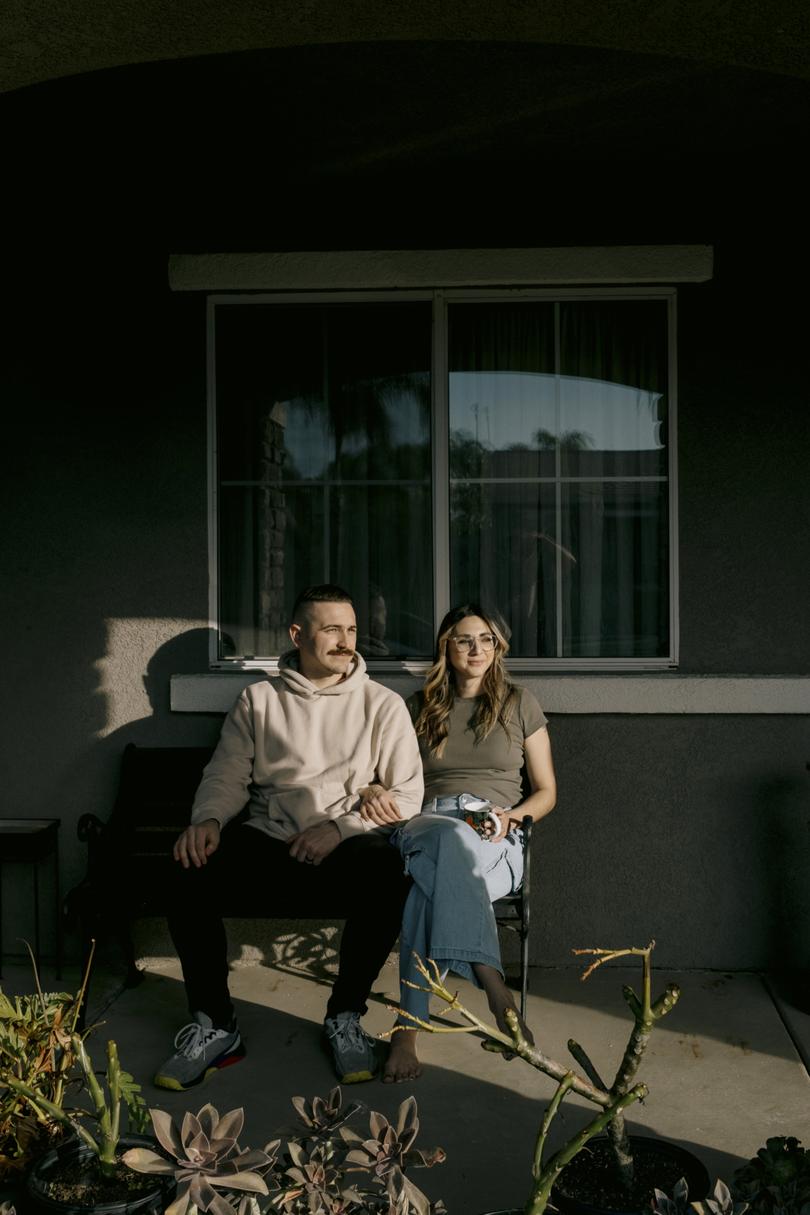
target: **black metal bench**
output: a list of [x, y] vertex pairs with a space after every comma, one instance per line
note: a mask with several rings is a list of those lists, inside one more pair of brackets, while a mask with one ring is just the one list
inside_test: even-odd
[[[164, 915], [173, 868], [172, 848], [176, 838], [189, 822], [192, 802], [204, 768], [213, 753], [213, 748], [179, 747], [156, 748], [128, 745], [123, 752], [118, 794], [109, 819], [105, 824], [93, 813], [82, 814], [77, 826], [78, 836], [88, 847], [87, 877], [67, 895], [68, 911], [78, 919], [85, 968], [92, 939], [117, 939], [127, 964], [127, 983], [134, 985], [143, 977], [137, 968], [131, 928], [134, 918]], [[496, 901], [495, 912], [499, 925], [518, 934], [520, 942], [520, 1009], [524, 1017], [528, 976], [528, 956], [531, 818], [525, 818], [524, 881], [519, 893]], [[293, 918], [342, 919], [346, 913], [337, 907], [309, 906], [305, 916], [296, 911]], [[290, 910], [262, 903], [261, 918], [290, 918]], [[230, 908], [230, 914], [249, 918], [258, 914], [247, 906]], [[229, 832], [244, 818], [243, 814], [224, 829]]]

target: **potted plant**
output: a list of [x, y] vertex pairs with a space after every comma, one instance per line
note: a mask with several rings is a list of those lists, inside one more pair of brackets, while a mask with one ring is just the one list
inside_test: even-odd
[[34, 1106], [8, 1082], [10, 1077], [20, 1082], [51, 1106], [62, 1110], [69, 1089], [76, 1058], [73, 1043], [87, 976], [77, 997], [67, 992], [43, 992], [33, 953], [26, 942], [31, 959], [36, 989], [34, 993], [11, 997], [0, 991], [0, 1177], [1, 1197], [13, 1196], [23, 1174], [37, 1156], [60, 1139], [64, 1132], [64, 1125], [41, 1107]]
[[[593, 959], [581, 978], [585, 981], [598, 967], [611, 960], [631, 956], [641, 958], [642, 977], [640, 994], [628, 985], [623, 988], [624, 998], [634, 1018], [626, 1047], [612, 1081], [606, 1084], [581, 1044], [569, 1039], [568, 1049], [581, 1071], [576, 1071], [551, 1058], [525, 1039], [515, 1010], [507, 1010], [508, 1034], [473, 1015], [444, 984], [434, 961], [417, 962], [427, 988], [466, 1020], [466, 1026], [439, 1027], [410, 1015], [409, 1020], [430, 1032], [483, 1032], [487, 1049], [514, 1054], [555, 1080], [558, 1086], [544, 1113], [538, 1133], [531, 1170], [531, 1189], [523, 1210], [526, 1215], [542, 1215], [553, 1195], [553, 1206], [567, 1213], [632, 1212], [648, 1207], [655, 1187], [671, 1188], [684, 1173], [694, 1194], [701, 1198], [708, 1192], [708, 1175], [700, 1161], [681, 1147], [652, 1137], [628, 1135], [623, 1112], [648, 1094], [646, 1085], [635, 1081], [652, 1028], [676, 1005], [680, 992], [673, 983], [654, 1001], [651, 989], [651, 958], [654, 942], [643, 948], [611, 949], [590, 948], [573, 950], [576, 955], [590, 955]], [[596, 1116], [550, 1156], [546, 1152], [549, 1129], [566, 1095], [572, 1090], [597, 1106]], [[503, 1211], [488, 1215], [513, 1215]], [[587, 1144], [589, 1153], [579, 1157]]]
[[810, 1215], [810, 1151], [801, 1147], [801, 1142], [793, 1136], [768, 1137], [766, 1143], [748, 1163], [735, 1171], [732, 1186], [734, 1197], [747, 1202], [752, 1215]]
[[326, 1098], [292, 1099], [301, 1125], [270, 1142], [260, 1151], [241, 1150], [237, 1140], [243, 1125], [243, 1110], [234, 1110], [220, 1119], [215, 1108], [206, 1105], [197, 1115], [186, 1115], [179, 1129], [163, 1111], [151, 1110], [154, 1132], [166, 1155], [139, 1149], [125, 1153], [126, 1162], [138, 1171], [174, 1176], [178, 1196], [165, 1215], [193, 1215], [202, 1210], [218, 1215], [257, 1215], [261, 1212], [304, 1215], [447, 1215], [442, 1202], [431, 1203], [405, 1173], [411, 1166], [428, 1167], [445, 1159], [443, 1150], [421, 1151], [413, 1147], [419, 1126], [415, 1099], [409, 1098], [400, 1105], [395, 1126], [377, 1112], [367, 1112], [367, 1131], [360, 1135], [346, 1124], [364, 1109], [357, 1102], [344, 1110], [339, 1086]]
[[[121, 1069], [115, 1041], [107, 1042], [106, 1095], [98, 1079], [83, 1039], [75, 1033], [70, 1036], [71, 1047], [80, 1067], [84, 1086], [92, 1102], [92, 1111], [65, 1110], [10, 1074], [4, 1075], [4, 1082], [42, 1116], [48, 1116], [72, 1132], [71, 1136], [36, 1159], [27, 1176], [25, 1186], [27, 1199], [34, 1210], [55, 1215], [95, 1210], [113, 1213], [160, 1211], [165, 1205], [168, 1187], [165, 1179], [150, 1178], [147, 1182], [121, 1161], [122, 1149], [149, 1141], [138, 1135], [147, 1126], [147, 1111], [138, 1086], [130, 1075]], [[130, 1127], [137, 1134], [121, 1136], [121, 1103], [127, 1107]], [[84, 1124], [87, 1118], [96, 1123], [93, 1132]]]

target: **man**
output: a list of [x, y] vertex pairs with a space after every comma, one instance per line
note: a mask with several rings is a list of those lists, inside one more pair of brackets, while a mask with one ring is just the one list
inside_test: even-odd
[[[248, 902], [260, 911], [262, 890], [272, 889], [274, 907], [335, 907], [346, 913], [337, 978], [327, 1005], [325, 1027], [338, 1075], [344, 1084], [372, 1078], [377, 1066], [376, 1045], [359, 1024], [371, 987], [396, 940], [409, 885], [398, 850], [387, 842], [393, 824], [418, 813], [422, 802], [422, 770], [416, 738], [402, 698], [368, 678], [362, 656], [355, 652], [356, 622], [351, 597], [337, 586], [308, 587], [295, 602], [290, 634], [294, 649], [280, 658], [278, 676], [247, 686], [224, 722], [217, 750], [206, 768], [192, 808], [191, 824], [177, 839], [173, 853], [180, 866], [168, 924], [182, 965], [192, 1019], [175, 1037], [175, 1052], [156, 1073], [157, 1086], [184, 1090], [245, 1055], [228, 989], [226, 943], [220, 908]], [[221, 837], [221, 829], [248, 803], [249, 819]], [[357, 812], [362, 801], [368, 820]]]

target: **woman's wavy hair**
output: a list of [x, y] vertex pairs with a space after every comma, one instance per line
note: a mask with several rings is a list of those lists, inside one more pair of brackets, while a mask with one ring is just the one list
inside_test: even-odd
[[517, 693], [509, 678], [504, 662], [509, 649], [509, 630], [500, 617], [476, 603], [464, 603], [451, 609], [442, 620], [438, 631], [433, 664], [427, 672], [420, 711], [414, 723], [417, 736], [424, 741], [431, 754], [440, 758], [445, 749], [448, 731], [448, 719], [455, 701], [455, 684], [452, 667], [447, 658], [447, 647], [454, 628], [465, 617], [476, 616], [481, 618], [496, 639], [493, 661], [483, 677], [478, 703], [470, 722], [476, 742], [483, 741], [498, 724], [508, 733], [508, 727], [517, 699]]

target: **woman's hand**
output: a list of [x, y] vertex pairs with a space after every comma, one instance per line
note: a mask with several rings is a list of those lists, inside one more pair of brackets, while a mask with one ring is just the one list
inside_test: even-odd
[[393, 795], [381, 785], [375, 784], [359, 789], [359, 802], [358, 809], [361, 817], [378, 825], [387, 825], [403, 821], [396, 801]]
[[499, 829], [496, 833], [494, 825], [490, 820], [485, 823], [483, 829], [483, 838], [489, 842], [500, 842], [513, 827], [520, 826], [520, 818], [516, 818], [512, 810], [492, 806], [489, 812], [498, 818], [500, 825]]

